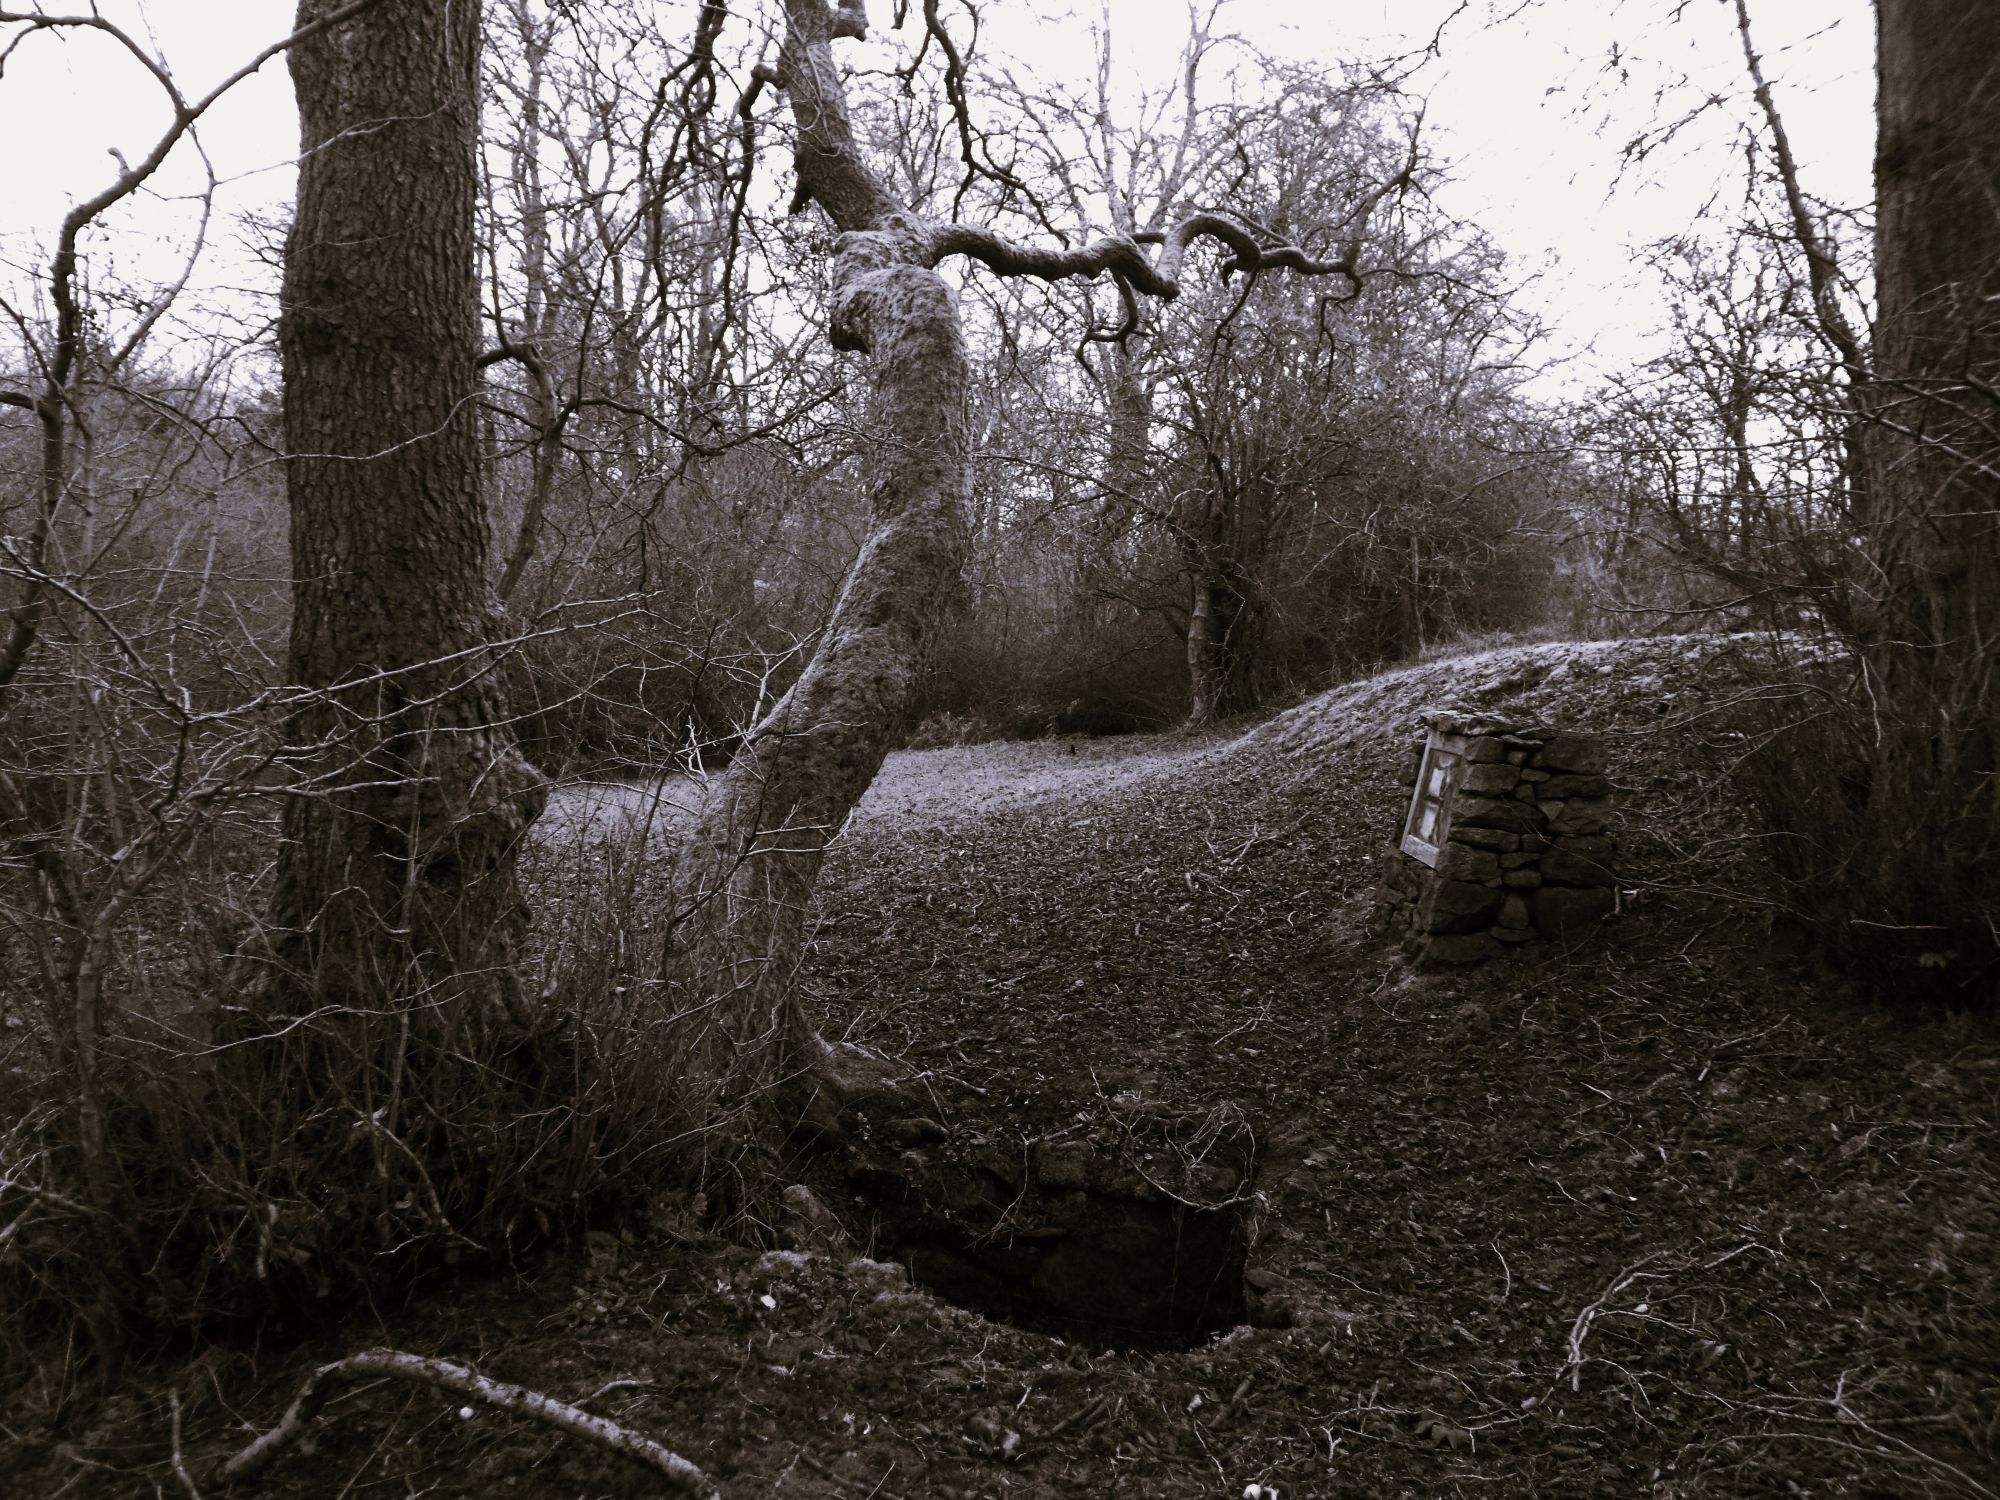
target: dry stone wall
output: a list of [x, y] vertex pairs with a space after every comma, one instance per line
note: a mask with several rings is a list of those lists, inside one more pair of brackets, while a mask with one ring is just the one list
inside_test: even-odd
[[1378, 931], [1418, 961], [1459, 965], [1498, 957], [1541, 939], [1574, 939], [1616, 908], [1613, 848], [1606, 826], [1611, 791], [1602, 740], [1548, 728], [1440, 711], [1423, 716], [1429, 732], [1416, 750], [1403, 783], [1416, 791], [1402, 841], [1383, 852], [1375, 918]]

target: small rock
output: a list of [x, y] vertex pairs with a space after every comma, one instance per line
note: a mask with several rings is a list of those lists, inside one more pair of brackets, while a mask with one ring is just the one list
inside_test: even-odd
[[893, 1145], [904, 1148], [914, 1148], [945, 1141], [949, 1133], [943, 1123], [928, 1117], [909, 1116], [889, 1120], [882, 1128], [883, 1136]]
[[805, 1184], [794, 1184], [785, 1188], [781, 1196], [781, 1215], [780, 1232], [788, 1247], [797, 1250], [817, 1250], [832, 1254], [849, 1251], [852, 1247], [846, 1231], [837, 1218]]
[[1083, 1189], [1089, 1185], [1094, 1152], [1087, 1141], [1062, 1141], [1039, 1143], [1034, 1152], [1035, 1177], [1043, 1186], [1058, 1189]]
[[848, 1276], [862, 1284], [892, 1290], [907, 1288], [910, 1283], [909, 1273], [903, 1265], [893, 1262], [879, 1261], [863, 1256], [856, 1256], [847, 1261], [844, 1268]]

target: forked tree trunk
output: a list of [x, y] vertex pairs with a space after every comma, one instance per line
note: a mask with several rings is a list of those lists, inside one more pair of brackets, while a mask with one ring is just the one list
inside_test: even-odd
[[[305, 693], [289, 720], [289, 776], [273, 908], [273, 1010], [349, 1007], [358, 1027], [383, 1014], [446, 1035], [477, 1014], [511, 1003], [525, 910], [515, 875], [516, 845], [541, 806], [542, 782], [518, 753], [496, 664], [477, 420], [477, 286], [474, 252], [480, 20], [478, 0], [392, 0], [311, 37], [290, 52], [303, 136], [296, 219], [288, 237], [280, 329], [294, 594], [289, 676]], [[301, 25], [332, 4], [301, 0]]]
[[1936, 923], [1927, 961], [1972, 984], [1983, 969], [1990, 990], [2000, 938], [1993, 925], [1994, 861], [2000, 861], [2000, 387], [2000, 18], [2000, 7], [1957, 0], [1877, 0], [1879, 56], [1876, 370], [1869, 392], [1868, 589], [1878, 605], [1867, 665], [1882, 701], [1869, 807], [1871, 849], [1902, 909], [1869, 913], [1893, 928]]

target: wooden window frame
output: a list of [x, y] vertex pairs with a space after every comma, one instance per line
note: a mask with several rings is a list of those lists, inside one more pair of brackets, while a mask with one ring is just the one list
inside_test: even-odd
[[[1402, 833], [1401, 850], [1426, 865], [1435, 869], [1448, 836], [1451, 807], [1469, 737], [1431, 730], [1425, 744]], [[1434, 808], [1435, 817], [1425, 820], [1425, 811]]]

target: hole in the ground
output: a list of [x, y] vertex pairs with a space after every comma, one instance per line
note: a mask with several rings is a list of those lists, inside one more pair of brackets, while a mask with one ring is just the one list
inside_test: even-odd
[[904, 1261], [914, 1280], [949, 1301], [1025, 1327], [1102, 1348], [1161, 1349], [1189, 1346], [1246, 1320], [1245, 1264], [1248, 1240], [1244, 1167], [1161, 1149], [1140, 1162], [1129, 1138], [1115, 1151], [1102, 1142], [1071, 1140], [1015, 1151], [962, 1151], [945, 1144], [892, 1156], [866, 1151], [849, 1159], [848, 1184], [869, 1211], [876, 1250]]

